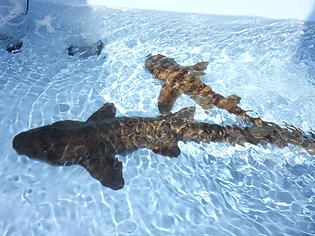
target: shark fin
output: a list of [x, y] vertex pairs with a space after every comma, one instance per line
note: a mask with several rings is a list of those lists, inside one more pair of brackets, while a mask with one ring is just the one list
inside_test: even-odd
[[195, 107], [188, 107], [184, 108], [175, 113], [170, 115], [171, 119], [178, 119], [188, 121], [194, 121], [194, 119]]
[[103, 159], [90, 159], [80, 162], [80, 165], [84, 166], [86, 169], [91, 175], [93, 177], [98, 180], [105, 186], [110, 188], [114, 190], [118, 190], [124, 187], [124, 180], [122, 174], [122, 164], [119, 160], [112, 156], [108, 156], [110, 157], [106, 157]]
[[206, 74], [205, 72], [201, 71], [193, 71], [189, 74], [193, 81], [194, 80], [199, 79]]
[[161, 90], [160, 93], [158, 100], [158, 106], [160, 113], [164, 115], [170, 112], [177, 98], [181, 95], [181, 91], [178, 89], [170, 85], [164, 85]]
[[201, 71], [199, 72], [206, 70], [209, 63], [210, 62], [205, 61], [203, 62], [199, 62], [196, 64], [192, 66], [188, 66], [187, 68], [188, 70], [197, 71]]
[[229, 96], [228, 95], [227, 99], [230, 103], [235, 105], [236, 107], [240, 102], [241, 98], [238, 96], [234, 94], [233, 94]]
[[173, 157], [177, 157], [181, 152], [177, 144], [178, 143], [173, 143], [169, 142], [171, 143], [159, 143], [155, 145], [149, 147], [154, 153], [159, 154], [164, 156]]
[[87, 122], [92, 121], [102, 120], [115, 117], [116, 113], [116, 109], [114, 104], [112, 103], [105, 103], [102, 107], [92, 114], [87, 120]]
[[80, 124], [83, 123], [79, 121], [65, 120], [61, 120], [63, 121], [58, 121], [50, 125], [54, 126], [52, 127], [64, 128], [75, 127], [75, 126]]
[[209, 98], [200, 96], [198, 95], [195, 95], [191, 96], [192, 99], [205, 110], [212, 109], [214, 106], [212, 102]]

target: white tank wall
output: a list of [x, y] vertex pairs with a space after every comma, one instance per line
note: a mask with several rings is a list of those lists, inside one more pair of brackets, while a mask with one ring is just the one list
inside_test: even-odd
[[[315, 0], [29, 0], [30, 4], [30, 10], [32, 9], [32, 5], [39, 1], [44, 2], [49, 1], [59, 3], [84, 4], [93, 5], [101, 5], [109, 7], [151, 9], [167, 11], [201, 13], [220, 15], [226, 15], [257, 16], [278, 19], [297, 19], [302, 20], [315, 21]], [[0, 24], [25, 11], [27, 0], [0, 0]]]
[[181, 12], [204, 13], [220, 15], [234, 15], [257, 16], [278, 19], [291, 19], [310, 20], [315, 21], [315, 0], [154, 0], [85, 0], [90, 4], [99, 4], [107, 6], [116, 7], [151, 9], [173, 11]]

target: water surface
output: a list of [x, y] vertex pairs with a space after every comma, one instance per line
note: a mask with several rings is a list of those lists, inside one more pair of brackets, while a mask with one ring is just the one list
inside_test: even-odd
[[[0, 229], [1, 235], [220, 235], [315, 235], [315, 158], [305, 154], [302, 149], [291, 147], [280, 149], [274, 146], [236, 146], [212, 143], [208, 144], [179, 143], [182, 153], [177, 159], [170, 159], [143, 149], [125, 156], [118, 156], [124, 166], [125, 189], [114, 191], [104, 187], [79, 166], [55, 167], [17, 155], [11, 146], [12, 139], [18, 132], [64, 119], [85, 120], [105, 102], [115, 102], [118, 116], [158, 116], [157, 98], [162, 85], [144, 69], [145, 55], [160, 53], [175, 58], [181, 65], [190, 65], [203, 60], [211, 61], [203, 80], [217, 92], [226, 96], [233, 93], [241, 97], [241, 107], [255, 112], [265, 120], [281, 124], [285, 121], [308, 131], [315, 126], [314, 106], [315, 102], [313, 25], [293, 20], [278, 21], [259, 18], [214, 16], [147, 11], [143, 10], [124, 10], [87, 6], [63, 5], [33, 1], [29, 16], [14, 19], [4, 30], [8, 38], [0, 38], [0, 132], [2, 136], [0, 144]], [[85, 59], [68, 56], [66, 48], [71, 44], [89, 44], [101, 39], [105, 45], [102, 55]], [[244, 123], [236, 117], [218, 109], [204, 111], [198, 106], [195, 119], [224, 125]], [[4, 50], [7, 40], [19, 38], [24, 44], [21, 53], [9, 54]], [[196, 104], [186, 96], [182, 96], [175, 105], [174, 111]]]

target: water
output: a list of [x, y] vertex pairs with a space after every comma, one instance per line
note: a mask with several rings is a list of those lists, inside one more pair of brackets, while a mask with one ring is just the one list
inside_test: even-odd
[[[158, 116], [157, 99], [161, 84], [144, 69], [145, 55], [159, 53], [174, 57], [181, 65], [190, 65], [202, 60], [211, 61], [203, 80], [216, 91], [224, 95], [235, 93], [242, 98], [240, 107], [257, 112], [263, 119], [281, 124], [283, 120], [307, 131], [315, 127], [315, 116], [313, 110], [315, 104], [314, 61], [314, 25], [293, 20], [279, 21], [258, 18], [213, 16], [133, 10], [106, 9], [101, 7], [64, 5], [32, 1], [30, 15], [13, 19], [4, 29], [7, 38], [0, 40], [0, 129], [1, 137], [0, 182], [0, 235], [233, 235], [315, 235], [315, 158], [302, 153], [301, 149], [292, 147], [282, 149], [269, 145], [265, 147], [249, 145], [244, 147], [213, 143], [207, 144], [179, 143], [182, 153], [176, 160], [157, 155], [145, 149], [118, 158], [124, 163], [125, 188], [117, 192], [104, 187], [94, 179], [80, 166], [55, 167], [17, 155], [11, 146], [12, 139], [18, 132], [64, 119], [85, 120], [106, 101], [115, 103], [118, 116]], [[101, 39], [105, 45], [102, 55], [85, 59], [68, 56], [66, 48], [71, 44], [89, 44]], [[242, 124], [242, 121], [224, 111], [216, 109], [205, 111], [198, 106], [195, 119], [220, 124]], [[24, 44], [21, 53], [9, 54], [4, 49], [9, 39], [21, 39]], [[186, 106], [196, 105], [188, 97], [182, 96], [175, 105], [174, 111]]]

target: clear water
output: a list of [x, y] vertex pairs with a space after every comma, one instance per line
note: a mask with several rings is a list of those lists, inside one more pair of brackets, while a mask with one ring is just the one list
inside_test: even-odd
[[[145, 55], [159, 53], [173, 57], [184, 66], [203, 60], [211, 61], [203, 80], [216, 91], [224, 95], [235, 93], [242, 97], [241, 107], [253, 110], [266, 120], [280, 123], [286, 121], [307, 131], [315, 127], [314, 28], [312, 24], [292, 20], [278, 21], [257, 18], [212, 16], [133, 10], [126, 11], [97, 7], [65, 5], [32, 1], [31, 10], [28, 16], [14, 19], [2, 29], [8, 37], [0, 38], [0, 131], [1, 135], [0, 182], [0, 235], [275, 235], [315, 235], [315, 159], [292, 147], [281, 149], [271, 146], [264, 147], [249, 145], [245, 147], [213, 143], [207, 144], [179, 143], [182, 153], [176, 160], [154, 154], [145, 149], [118, 158], [123, 162], [126, 187], [119, 191], [113, 191], [102, 186], [80, 166], [55, 167], [17, 155], [11, 146], [11, 140], [18, 132], [63, 119], [84, 120], [106, 101], [114, 102], [118, 109], [118, 116], [158, 116], [157, 99], [161, 84], [144, 69]], [[106, 44], [103, 54], [85, 59], [68, 56], [66, 48], [71, 44], [84, 44], [93, 43], [100, 39]], [[242, 122], [226, 112], [216, 109], [205, 112], [198, 106], [195, 119], [224, 125]], [[8, 39], [21, 38], [25, 44], [21, 53], [9, 54], [4, 49]], [[195, 104], [185, 95], [176, 104], [174, 110]]]

